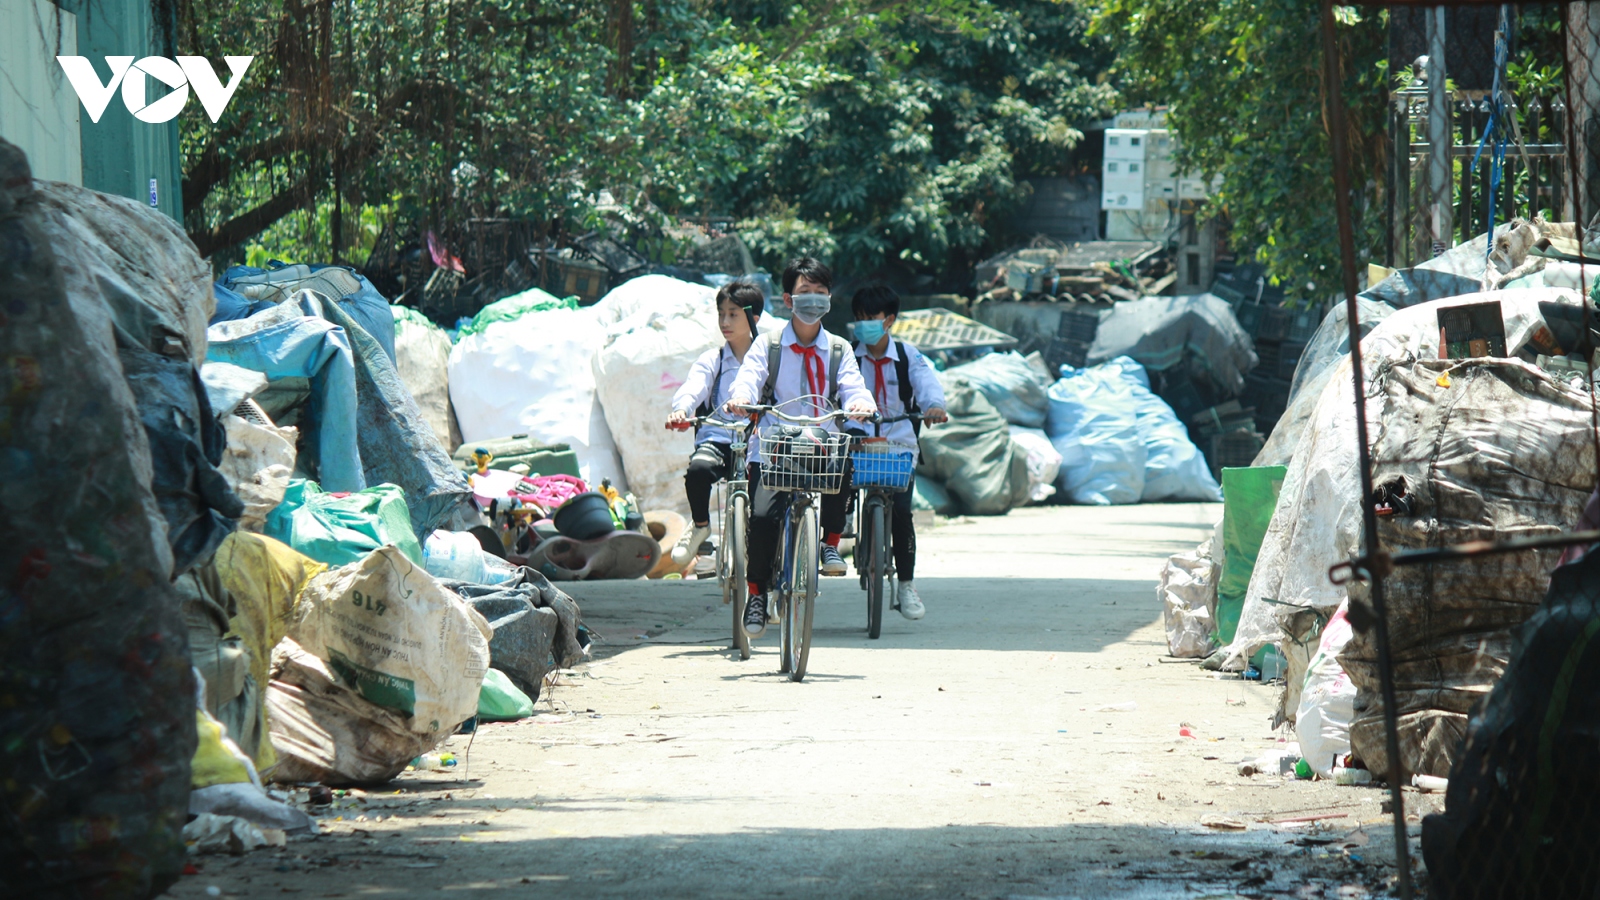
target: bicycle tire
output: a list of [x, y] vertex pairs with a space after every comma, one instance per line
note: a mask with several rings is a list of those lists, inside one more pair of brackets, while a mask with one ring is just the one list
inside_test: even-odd
[[884, 542], [881, 538], [886, 529], [884, 504], [880, 500], [870, 499], [867, 504], [865, 529], [862, 538], [867, 555], [867, 628], [869, 640], [880, 638], [884, 608], [885, 566]]
[[748, 498], [741, 494], [735, 494], [727, 518], [732, 520], [728, 525], [725, 543], [728, 548], [730, 573], [728, 579], [728, 589], [733, 592], [731, 605], [733, 609], [732, 625], [733, 645], [741, 661], [749, 659], [751, 654], [750, 637], [745, 631], [743, 621], [747, 606], [748, 595], [747, 578], [747, 564], [745, 548]]
[[794, 522], [790, 514], [786, 512], [783, 526], [780, 530], [780, 541], [773, 569], [777, 576], [776, 587], [769, 596], [768, 603], [778, 603], [779, 643], [779, 672], [785, 674], [792, 672], [792, 640], [791, 621], [786, 613], [790, 605], [788, 600], [792, 592], [792, 584], [794, 541]]
[[818, 513], [815, 505], [808, 505], [802, 512], [795, 544], [794, 587], [791, 591], [785, 613], [790, 622], [791, 647], [790, 680], [797, 682], [803, 680], [807, 669], [820, 570]]

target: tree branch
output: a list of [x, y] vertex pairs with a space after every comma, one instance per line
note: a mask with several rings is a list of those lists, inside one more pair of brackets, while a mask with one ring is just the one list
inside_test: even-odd
[[202, 257], [207, 257], [218, 250], [233, 246], [259, 233], [287, 214], [304, 205], [313, 194], [319, 180], [309, 174], [298, 182], [252, 209], [212, 228], [202, 231], [192, 232], [188, 235]]

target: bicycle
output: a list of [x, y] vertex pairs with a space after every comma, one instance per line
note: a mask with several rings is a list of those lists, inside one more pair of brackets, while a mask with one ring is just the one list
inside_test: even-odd
[[[778, 574], [773, 590], [779, 610], [780, 634], [780, 670], [796, 682], [803, 680], [808, 662], [819, 576], [820, 530], [818, 519], [821, 494], [834, 494], [843, 489], [852, 438], [843, 433], [794, 434], [773, 430], [761, 436], [762, 487], [792, 494], [783, 522], [776, 566]], [[816, 416], [791, 416], [774, 406], [750, 405], [741, 409], [759, 415], [770, 414], [789, 425], [814, 426], [851, 418], [850, 412], [837, 411]]]
[[[879, 639], [886, 595], [891, 609], [898, 609], [898, 584], [892, 548], [891, 520], [893, 495], [910, 489], [916, 465], [918, 448], [880, 438], [859, 439], [851, 450], [853, 486], [865, 496], [858, 505], [858, 531], [854, 556], [862, 587], [867, 592], [867, 630], [869, 639]], [[920, 414], [912, 413], [899, 416], [873, 419], [879, 425], [912, 419], [922, 419]]]
[[747, 417], [734, 420], [721, 419], [715, 413], [686, 419], [681, 427], [686, 430], [707, 425], [728, 429], [732, 433], [730, 470], [719, 484], [721, 513], [716, 551], [716, 571], [723, 590], [723, 602], [732, 608], [733, 649], [738, 652], [740, 660], [748, 660], [751, 654], [749, 636], [744, 630], [743, 621], [748, 595], [746, 575], [746, 542], [750, 503], [747, 473], [748, 431], [753, 423]]

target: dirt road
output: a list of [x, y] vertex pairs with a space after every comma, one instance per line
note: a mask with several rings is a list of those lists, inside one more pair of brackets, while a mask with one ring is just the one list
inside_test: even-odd
[[[562, 677], [531, 721], [486, 726], [449, 744], [467, 763], [451, 771], [410, 773], [382, 791], [353, 792], [324, 817], [325, 835], [239, 858], [207, 856], [171, 895], [202, 898], [213, 885], [225, 896], [394, 897], [471, 894], [518, 897], [1364, 897], [1392, 875], [1388, 824], [1379, 790], [1238, 774], [1236, 766], [1294, 736], [1269, 727], [1279, 690], [1167, 660], [1153, 587], [1162, 558], [1202, 541], [1221, 511], [1216, 505], [1097, 508], [1056, 507], [949, 524], [923, 535], [918, 582], [929, 612], [920, 623], [890, 617], [878, 642], [865, 639], [863, 595], [852, 577], [825, 581], [808, 678], [796, 685], [777, 674], [775, 627], [743, 664], [725, 650], [729, 617], [712, 582], [583, 584], [571, 590], [602, 639], [593, 661]], [[1428, 812], [1433, 798], [1410, 795]]]

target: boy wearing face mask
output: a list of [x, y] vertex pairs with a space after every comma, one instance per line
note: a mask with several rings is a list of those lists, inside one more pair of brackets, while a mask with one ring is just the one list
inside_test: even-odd
[[[789, 402], [812, 394], [830, 398], [850, 412], [868, 417], [878, 410], [862, 379], [856, 357], [845, 340], [823, 330], [821, 320], [831, 306], [831, 271], [817, 259], [807, 257], [793, 260], [782, 273], [783, 299], [794, 318], [782, 331], [762, 340], [746, 355], [730, 392], [727, 409], [736, 413], [753, 404], [778, 405], [793, 415], [818, 415], [830, 411], [819, 403]], [[771, 491], [760, 484], [759, 435], [751, 435], [751, 509], [747, 548], [748, 601], [744, 624], [747, 634], [759, 636], [767, 625], [766, 597], [783, 516], [787, 507], [787, 493]], [[819, 517], [824, 536], [820, 552], [820, 567], [824, 576], [845, 576], [847, 568], [837, 549], [845, 526], [847, 493], [823, 494]], [[779, 425], [771, 417], [761, 424], [761, 431]], [[835, 424], [823, 426], [835, 431]]]
[[[672, 411], [665, 425], [668, 429], [686, 430], [690, 416], [704, 416], [722, 407], [728, 401], [730, 388], [757, 333], [757, 321], [764, 309], [764, 299], [760, 289], [752, 283], [737, 280], [722, 287], [716, 297], [719, 327], [726, 344], [709, 350], [696, 361], [672, 401]], [[687, 566], [709, 535], [709, 503], [712, 486], [727, 475], [732, 462], [732, 433], [724, 428], [702, 424], [695, 436], [696, 445], [685, 474], [685, 488], [694, 527], [671, 549], [671, 558], [677, 566]]]
[[[933, 424], [946, 421], [944, 392], [932, 366], [916, 348], [889, 336], [900, 309], [899, 297], [890, 287], [879, 285], [862, 288], [853, 297], [855, 351], [863, 377], [881, 413], [887, 418], [922, 411], [924, 423]], [[915, 536], [912, 515], [912, 490], [895, 493], [889, 522], [897, 575], [900, 581], [899, 608], [905, 618], [915, 620], [924, 617], [924, 606], [914, 586]], [[874, 433], [897, 443], [916, 446], [920, 429], [914, 421], [904, 420], [877, 427]]]

